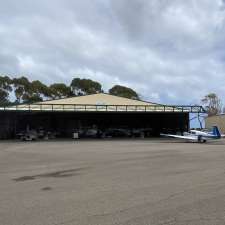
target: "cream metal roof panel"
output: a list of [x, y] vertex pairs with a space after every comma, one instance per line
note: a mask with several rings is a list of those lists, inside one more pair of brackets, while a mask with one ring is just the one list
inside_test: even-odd
[[77, 105], [81, 104], [86, 105], [125, 105], [123, 106], [132, 105], [155, 105], [154, 103], [144, 102], [145, 101], [134, 100], [126, 98], [116, 96], [102, 93], [98, 94], [96, 94], [83, 96], [66, 98], [62, 99], [54, 100], [49, 101], [39, 102], [39, 104], [70, 104]]

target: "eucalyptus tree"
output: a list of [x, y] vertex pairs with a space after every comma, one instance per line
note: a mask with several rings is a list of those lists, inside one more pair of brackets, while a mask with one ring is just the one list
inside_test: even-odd
[[212, 93], [210, 93], [207, 95], [201, 100], [209, 116], [217, 115], [218, 114], [222, 112], [222, 104], [220, 98], [216, 95], [218, 94]]
[[9, 96], [12, 91], [12, 80], [7, 76], [0, 76], [0, 104], [4, 104], [9, 103], [10, 99], [9, 101]]
[[140, 99], [139, 95], [132, 89], [124, 86], [118, 85], [113, 86], [109, 91], [109, 94], [117, 96], [124, 97], [131, 99], [136, 99], [136, 100]]
[[52, 99], [56, 99], [68, 97], [72, 96], [72, 91], [71, 93], [70, 87], [63, 83], [55, 83], [49, 86], [49, 92], [51, 96]]
[[80, 95], [95, 94], [103, 92], [102, 87], [102, 86], [99, 82], [91, 80], [92, 79], [86, 79], [74, 78], [70, 84], [71, 90], [72, 91], [74, 95]]

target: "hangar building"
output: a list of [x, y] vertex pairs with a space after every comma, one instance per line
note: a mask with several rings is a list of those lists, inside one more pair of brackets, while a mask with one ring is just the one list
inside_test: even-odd
[[217, 127], [218, 125], [218, 127], [222, 133], [225, 133], [225, 114], [221, 114], [221, 115], [210, 116], [205, 119], [205, 125], [208, 129], [209, 128], [216, 125]]
[[171, 106], [124, 98], [102, 93], [97, 94], [47, 101], [31, 104], [22, 104], [11, 106], [0, 107], [0, 138], [14, 138], [19, 133], [28, 129], [39, 130], [43, 132], [54, 133], [61, 137], [72, 137], [73, 132], [79, 132], [80, 136], [90, 136], [94, 133], [98, 136], [103, 136], [107, 134], [113, 136], [136, 136], [140, 135], [147, 136], [158, 136], [162, 132], [170, 132], [174, 133], [187, 131], [189, 128], [189, 112], [198, 113], [202, 112], [202, 106]]

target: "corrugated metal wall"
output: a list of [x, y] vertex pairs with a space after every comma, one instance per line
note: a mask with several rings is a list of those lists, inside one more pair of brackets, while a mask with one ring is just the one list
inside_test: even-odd
[[215, 116], [207, 117], [205, 121], [206, 122], [205, 125], [206, 123], [206, 128], [209, 128], [215, 125], [218, 126], [218, 127], [222, 133], [225, 133], [225, 114], [223, 115], [219, 115]]

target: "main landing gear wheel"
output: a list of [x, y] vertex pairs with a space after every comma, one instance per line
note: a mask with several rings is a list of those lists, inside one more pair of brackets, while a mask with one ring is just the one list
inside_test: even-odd
[[205, 138], [204, 140], [200, 134], [198, 137], [198, 142], [201, 143], [206, 143], [206, 142]]

